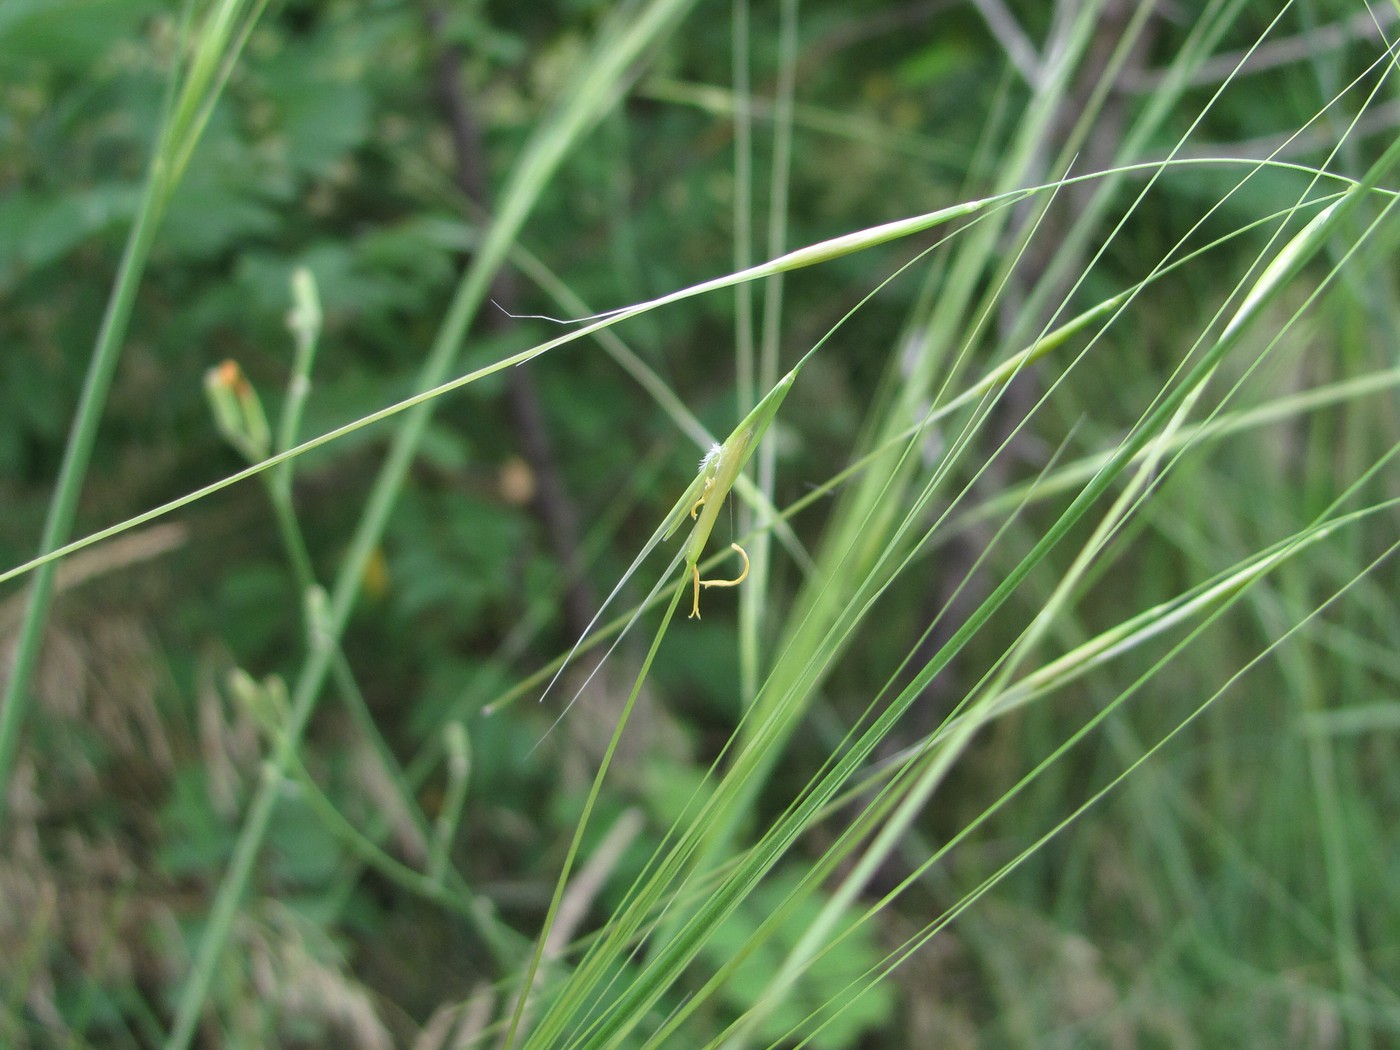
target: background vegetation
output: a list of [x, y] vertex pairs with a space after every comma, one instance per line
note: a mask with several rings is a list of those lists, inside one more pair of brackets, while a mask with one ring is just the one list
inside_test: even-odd
[[[0, 6], [0, 678], [0, 1043], [9, 1046], [949, 1046], [1385, 1046], [1400, 1043], [1400, 702], [1396, 702], [1397, 342], [1395, 5], [1348, 0], [1040, 3], [1028, 0], [461, 3], [9, 0]], [[738, 589], [705, 591], [695, 620], [684, 553], [699, 456], [773, 391], [761, 444], [705, 547], [705, 578], [730, 577], [742, 542], [753, 570]]]

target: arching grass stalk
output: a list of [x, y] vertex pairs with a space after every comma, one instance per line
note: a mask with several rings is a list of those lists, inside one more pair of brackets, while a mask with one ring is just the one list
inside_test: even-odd
[[966, 202], [822, 241], [737, 273], [728, 274], [654, 299], [590, 318], [583, 327], [448, 380], [444, 379], [406, 398], [357, 419], [192, 492], [0, 572], [0, 583], [15, 579], [87, 547], [161, 517], [378, 422], [418, 408], [444, 395], [629, 319], [676, 302], [764, 277], [774, 272], [813, 266], [924, 231], [990, 208], [1002, 207], [1057, 186], [1058, 182]]
[[[695, 296], [761, 278], [778, 269], [794, 269], [817, 264], [924, 231], [991, 207], [1003, 207], [1054, 188], [1103, 178], [1107, 172], [1098, 172], [1059, 180], [967, 202], [822, 241], [763, 264], [679, 290], [653, 300], [579, 320], [584, 327], [470, 371], [370, 413], [191, 492], [51, 550], [0, 572], [0, 584], [20, 578], [50, 563], [165, 516], [376, 423], [381, 422], [510, 367], [524, 363], [557, 348], [647, 312]], [[1149, 173], [1176, 166], [1208, 166], [1216, 164], [1292, 171], [1341, 183], [1348, 189], [1358, 187], [1356, 180], [1304, 165], [1274, 161], [1265, 163], [1234, 158], [1195, 158], [1122, 166], [1112, 172]], [[1396, 195], [1395, 191], [1367, 185], [1366, 193], [1388, 198]]]

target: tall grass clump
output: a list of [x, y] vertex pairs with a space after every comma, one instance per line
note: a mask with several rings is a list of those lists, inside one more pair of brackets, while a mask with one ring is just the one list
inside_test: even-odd
[[73, 71], [105, 79], [118, 102], [73, 123], [75, 154], [128, 159], [103, 221], [78, 221], [93, 193], [43, 164], [47, 120], [11, 77], [18, 180], [0, 292], [20, 304], [8, 331], [65, 360], [77, 323], [56, 324], [57, 301], [112, 280], [90, 361], [66, 436], [32, 412], [0, 436], [0, 453], [20, 463], [4, 550], [1, 885], [18, 905], [0, 926], [8, 959], [3, 1038], [20, 1045], [547, 1047], [1388, 1045], [1400, 1030], [1394, 909], [1395, 671], [1397, 188], [1393, 7], [1205, 0], [1188, 14], [1149, 3], [881, 5], [636, 2], [522, 10], [193, 3], [178, 22], [154, 4], [117, 17], [107, 45], [76, 32], [81, 6], [55, 0], [0, 21], [0, 37], [68, 56], [30, 91], [84, 113]]

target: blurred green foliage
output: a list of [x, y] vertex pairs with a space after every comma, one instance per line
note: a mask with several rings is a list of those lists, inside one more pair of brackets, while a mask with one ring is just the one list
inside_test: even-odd
[[[301, 436], [320, 434], [405, 396], [479, 231], [481, 211], [458, 191], [447, 119], [434, 86], [443, 45], [453, 44], [493, 186], [612, 6], [592, 0], [451, 5], [436, 39], [419, 4], [302, 1], [275, 5], [256, 29], [161, 227], [83, 500], [81, 534], [228, 475], [243, 464], [212, 426], [202, 390], [206, 370], [235, 359], [276, 418], [292, 366], [289, 279], [299, 266], [313, 273], [326, 317]], [[80, 1045], [154, 1046], [270, 741], [222, 687], [230, 667], [289, 674], [306, 648], [303, 608], [262, 489], [249, 483], [183, 511], [184, 544], [138, 572], [115, 572], [61, 598], [28, 746], [38, 845], [5, 873], [27, 872], [33, 923], [0, 947], [46, 975], [0, 997], [17, 1022], [0, 1035], [44, 1044], [46, 1001]], [[0, 12], [0, 563], [30, 557], [160, 117], [179, 13], [160, 0], [5, 0]], [[539, 520], [502, 376], [442, 401], [343, 645], [368, 708], [399, 764], [574, 642], [558, 613], [568, 575]], [[787, 247], [973, 197], [992, 179], [998, 144], [1026, 97], [973, 5], [938, 5], [938, 21], [880, 22], [916, 5], [805, 3]], [[216, 996], [230, 1045], [380, 1045], [360, 1010], [376, 995], [397, 1046], [438, 1007], [502, 976], [478, 932], [359, 868], [308, 800], [290, 788], [256, 875], [262, 923], [245, 926]], [[570, 158], [529, 222], [523, 243], [595, 310], [644, 299], [733, 268], [729, 6], [707, 4], [648, 66], [619, 109]], [[467, 815], [451, 860], [517, 930], [534, 931], [608, 729], [609, 710], [586, 694], [564, 730], [531, 697], [504, 716], [473, 720]], [[697, 452], [594, 343], [571, 345], [531, 368], [565, 490], [581, 522], [587, 587], [604, 595], [693, 472]], [[605, 829], [636, 803], [653, 818], [618, 860], [618, 887], [639, 869], [727, 739], [741, 708], [729, 605], [716, 600], [656, 670], [653, 740], [595, 823]], [[842, 465], [918, 287], [896, 281], [810, 370], [778, 425], [786, 503]], [[735, 419], [731, 302], [706, 297], [627, 326], [623, 334], [704, 423], [723, 434]], [[1083, 413], [1052, 424], [1089, 445], [1132, 422], [1181, 330], [1198, 321], [1229, 256], [1177, 277], [1181, 310], [1143, 327], [1139, 344], [1084, 379]], [[332, 578], [382, 453], [387, 427], [370, 427], [297, 461], [295, 501], [317, 577]], [[386, 822], [397, 852], [417, 860], [428, 851], [424, 830], [388, 806], [383, 777], [343, 708], [328, 705], [314, 725], [304, 762], [339, 810], [360, 823]], [[833, 676], [831, 718], [800, 740], [779, 784], [799, 783], [928, 622], [931, 599], [923, 578], [900, 581], [892, 621]], [[1314, 67], [1298, 66], [1216, 108], [1205, 136], [1231, 142], [1291, 132], [1319, 106]], [[805, 350], [891, 267], [857, 256], [790, 278], [784, 345]], [[1231, 174], [1173, 181], [1115, 245], [1108, 265], [1133, 274], [1221, 196]], [[758, 1033], [766, 1041], [834, 999], [893, 946], [888, 930], [856, 929]], [[854, 1000], [814, 1046], [895, 1046], [918, 981], [880, 986]], [[817, 909], [808, 901], [709, 1006], [705, 1030], [717, 1032], [752, 1005], [745, 988], [796, 942]], [[717, 968], [786, 897], [786, 872], [735, 914], [696, 966]], [[472, 366], [550, 337], [551, 325], [479, 323], [464, 358]], [[772, 98], [779, 42], [775, 19], [754, 4], [755, 96]], [[1052, 884], [1091, 878], [1047, 853], [1029, 866], [1024, 890], [1054, 923]], [[1227, 229], [1273, 209], [1281, 175], [1252, 186], [1213, 218]], [[1136, 566], [1142, 601], [1163, 600], [1181, 587], [1179, 563], [1153, 564]], [[971, 782], [1003, 782], [1010, 743], [994, 732]], [[1095, 960], [1070, 974], [1092, 987], [1155, 959]], [[313, 999], [311, 976], [341, 996], [339, 1012], [270, 997], [277, 983]], [[1153, 523], [1203, 564], [1222, 559], [1203, 535], [1174, 535], [1168, 520]], [[1248, 493], [1257, 462], [1224, 460], [1218, 485]], [[557, 315], [560, 307], [521, 279], [513, 311]], [[1183, 754], [1190, 776], [1228, 778], [1220, 754]], [[969, 927], [968, 942], [1018, 935], [1004, 913]], [[1111, 839], [1100, 856], [1123, 880], [1154, 858], [1122, 856]], [[413, 795], [431, 817], [447, 791], [438, 769]], [[1068, 766], [1045, 784], [1043, 813], [1084, 769]], [[1268, 12], [1249, 11], [1235, 28], [1236, 46], [1253, 40]], [[1156, 46], [1166, 55], [1191, 28], [1165, 19]], [[1041, 4], [1008, 4], [1039, 40]], [[943, 832], [968, 816], [956, 804], [928, 821]], [[961, 988], [981, 981], [970, 964], [941, 972]], [[1017, 728], [1039, 742], [1053, 735], [1038, 713]], [[53, 909], [73, 885], [92, 890], [79, 908]], [[771, 160], [768, 122], [759, 121], [759, 171]], [[1129, 945], [1119, 912], [1094, 917]], [[1361, 60], [1337, 56], [1338, 82]], [[779, 595], [798, 586], [779, 568]], [[1167, 121], [1164, 148], [1185, 129]], [[1319, 19], [1346, 8], [1311, 4]]]

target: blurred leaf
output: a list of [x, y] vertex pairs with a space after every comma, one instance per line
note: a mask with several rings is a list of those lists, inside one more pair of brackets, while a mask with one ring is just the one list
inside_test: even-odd
[[97, 233], [133, 217], [140, 191], [137, 185], [112, 183], [70, 192], [17, 192], [0, 201], [0, 293], [19, 278], [21, 269], [38, 269], [59, 261], [72, 250]]
[[[773, 1008], [757, 1031], [763, 1040], [780, 1040], [816, 1010], [841, 1002], [841, 1012], [821, 1015], [828, 1023], [813, 1037], [810, 1045], [831, 1050], [857, 1046], [861, 1033], [890, 1019], [895, 1004], [893, 988], [882, 982], [847, 1002], [853, 981], [857, 987], [883, 956], [873, 939], [875, 928], [867, 922], [814, 962], [785, 1000]], [[818, 917], [826, 901], [819, 895], [806, 897], [795, 906], [775, 935], [760, 946], [742, 962], [721, 993], [737, 1012], [751, 1007], [755, 990], [761, 995], [786, 955]], [[745, 949], [747, 940], [762, 921], [783, 908], [792, 894], [801, 892], [796, 875], [780, 874], [765, 881], [718, 929], [702, 951], [712, 967], [724, 965]], [[852, 929], [855, 921], [849, 919], [835, 937]]]
[[229, 249], [234, 245], [274, 231], [280, 222], [274, 207], [273, 190], [281, 197], [286, 191], [270, 179], [257, 160], [236, 140], [209, 135], [209, 140], [197, 151], [176, 193], [172, 196], [162, 227], [161, 247], [175, 255], [193, 260], [206, 259]]
[[281, 566], [273, 563], [246, 560], [233, 571], [229, 571], [221, 581], [218, 594], [224, 643], [241, 656], [261, 655], [284, 638], [290, 624], [299, 623], [298, 611], [286, 604], [294, 593]]
[[390, 559], [392, 587], [406, 616], [415, 618], [430, 617], [440, 630], [456, 633], [479, 629], [477, 621], [489, 606], [507, 601], [513, 593], [513, 567], [521, 537], [519, 512], [456, 491], [407, 497], [396, 511], [391, 527]]
[[284, 162], [298, 172], [324, 178], [334, 162], [363, 144], [370, 130], [371, 98], [362, 80], [363, 71], [355, 61], [338, 60], [336, 55], [311, 51], [304, 45], [292, 45], [260, 70], [268, 97], [276, 111], [273, 127]]
[[272, 873], [277, 880], [304, 887], [324, 885], [338, 869], [342, 859], [342, 847], [324, 822], [309, 805], [297, 797], [298, 788], [288, 785], [288, 798], [279, 805], [269, 834], [269, 849]]
[[201, 764], [195, 763], [186, 766], [177, 772], [160, 815], [161, 832], [160, 867], [172, 877], [206, 876], [214, 874], [226, 863], [232, 851], [234, 832], [215, 810], [209, 797], [205, 770]]
[[942, 83], [952, 77], [974, 68], [976, 52], [967, 46], [967, 42], [956, 38], [940, 37], [902, 60], [893, 72], [894, 79], [900, 88], [919, 88]]
[[85, 72], [112, 47], [113, 42], [130, 35], [145, 18], [166, 8], [153, 0], [6, 0], [0, 7], [0, 66], [14, 64], [21, 55], [61, 70]]

